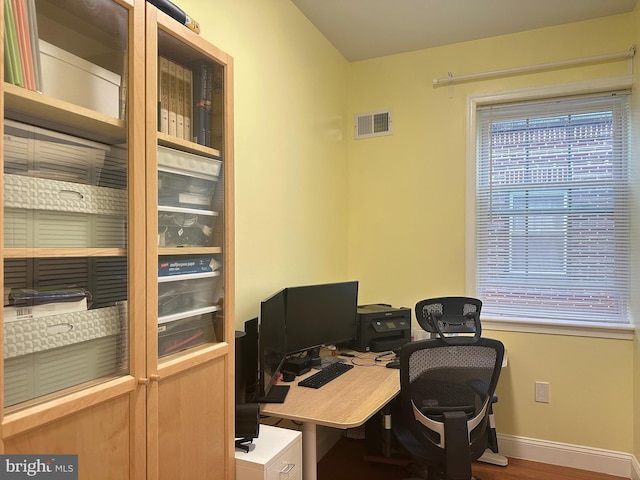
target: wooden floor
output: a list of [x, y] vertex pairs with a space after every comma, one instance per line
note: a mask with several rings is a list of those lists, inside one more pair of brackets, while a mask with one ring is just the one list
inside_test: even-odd
[[[320, 461], [318, 465], [318, 480], [401, 480], [411, 476], [406, 466], [367, 461], [366, 456], [364, 441], [342, 438]], [[482, 480], [621, 480], [622, 477], [607, 475], [570, 468], [562, 467], [515, 459], [509, 459], [509, 465], [503, 467], [476, 462], [472, 467], [474, 476]]]

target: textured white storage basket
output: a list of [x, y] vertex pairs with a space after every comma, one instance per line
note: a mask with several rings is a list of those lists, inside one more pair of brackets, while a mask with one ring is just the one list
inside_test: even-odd
[[127, 207], [127, 199], [125, 190], [87, 185], [76, 183], [16, 175], [4, 175], [5, 207], [12, 208], [37, 209], [41, 210], [73, 212], [108, 215], [126, 215]]
[[5, 247], [89, 247], [122, 248], [126, 246], [126, 224], [127, 204], [126, 191], [117, 189], [17, 175], [5, 174], [4, 179], [5, 207], [4, 230]]
[[5, 407], [22, 402], [88, 381], [115, 373], [119, 367], [116, 360], [118, 348], [117, 336], [112, 335], [72, 345], [6, 359], [4, 365]]
[[4, 355], [5, 359], [70, 345], [104, 337], [116, 335], [120, 332], [123, 324], [120, 307], [109, 307], [38, 318], [14, 321], [5, 323], [4, 328]]
[[112, 374], [122, 366], [117, 363], [123, 360], [119, 352], [126, 351], [126, 346], [118, 344], [125, 341], [126, 319], [126, 301], [118, 306], [109, 307], [44, 317], [6, 322], [4, 326], [5, 406], [12, 405], [88, 381]]
[[122, 216], [111, 216], [61, 212], [47, 212], [39, 210], [6, 209], [4, 221], [4, 246], [8, 248], [28, 247], [33, 248], [59, 248], [82, 247], [107, 248], [126, 248], [126, 218]]

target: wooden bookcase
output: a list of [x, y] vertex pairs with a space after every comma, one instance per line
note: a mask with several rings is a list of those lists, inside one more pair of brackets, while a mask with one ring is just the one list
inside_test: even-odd
[[[147, 116], [147, 203], [149, 211], [162, 211], [147, 222], [147, 353], [147, 364], [152, 380], [148, 400], [149, 445], [158, 458], [150, 460], [149, 469], [153, 478], [169, 479], [182, 478], [234, 478], [233, 427], [234, 423], [233, 374], [234, 358], [232, 352], [235, 339], [233, 289], [233, 146], [232, 131], [233, 67], [231, 57], [154, 8], [147, 7], [146, 51], [155, 53], [147, 56], [146, 110], [155, 114]], [[215, 339], [185, 352], [167, 353], [157, 332], [158, 322], [164, 328], [166, 316], [158, 317], [158, 285], [168, 285], [158, 282], [158, 264], [173, 261], [188, 263], [194, 259], [216, 262], [213, 268], [219, 276], [187, 280], [194, 282], [215, 282], [213, 301], [207, 297], [203, 315], [214, 318], [214, 331], [204, 334]], [[204, 63], [209, 67], [214, 84], [207, 124], [208, 146], [193, 142], [168, 133], [158, 132], [158, 58], [165, 58], [193, 72], [193, 85], [196, 85], [197, 66]], [[166, 222], [161, 217], [178, 211], [183, 207], [198, 231], [203, 230], [209, 234], [186, 240], [183, 246], [176, 246], [175, 237], [158, 242], [158, 236], [166, 232]], [[194, 184], [190, 184], [190, 193], [197, 195], [206, 191], [206, 201], [201, 197], [177, 202], [165, 189], [173, 187], [172, 180], [183, 181], [182, 171], [167, 159], [167, 152], [177, 153], [179, 160], [194, 165]], [[213, 181], [209, 167], [215, 168], [216, 163], [221, 165], [217, 180]], [[185, 455], [175, 456], [176, 439]], [[195, 137], [197, 124], [194, 110], [193, 133]], [[213, 313], [206, 307], [215, 305]], [[166, 180], [173, 171], [177, 175]]]
[[[14, 84], [16, 71], [4, 72], [0, 104], [4, 113], [0, 163], [3, 180], [1, 236], [2, 287], [16, 306], [3, 308], [0, 396], [0, 452], [8, 454], [77, 454], [79, 479], [234, 479], [234, 366], [233, 59], [144, 0], [99, 0], [91, 3], [68, 0], [26, 0], [26, 6], [34, 7], [38, 36], [42, 40], [40, 92]], [[180, 66], [183, 97], [174, 96], [176, 110], [182, 114], [181, 129], [192, 117], [183, 73], [205, 63], [210, 71], [210, 106], [205, 112], [207, 138], [204, 146], [191, 133], [161, 132], [158, 73], [160, 56]], [[36, 302], [52, 292], [59, 296], [89, 292], [73, 307], [55, 302], [56, 313], [32, 305], [19, 294], [37, 288]], [[7, 14], [16, 15], [3, 2], [2, 35], [11, 35]], [[64, 67], [55, 64], [62, 57], [75, 71], [57, 75]], [[186, 271], [193, 264], [205, 271]], [[177, 267], [168, 274], [165, 264]]]

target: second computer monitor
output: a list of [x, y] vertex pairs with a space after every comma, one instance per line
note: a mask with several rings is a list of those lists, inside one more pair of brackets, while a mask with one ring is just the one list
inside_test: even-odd
[[258, 397], [260, 402], [279, 403], [283, 402], [289, 387], [284, 385], [276, 385], [281, 369], [286, 357], [286, 318], [285, 314], [286, 302], [286, 289], [282, 289], [261, 302], [260, 311], [259, 340], [259, 388]]
[[356, 330], [358, 281], [343, 282], [291, 287], [286, 288], [286, 349], [289, 354], [305, 351], [325, 345], [332, 345], [344, 343], [355, 339]]

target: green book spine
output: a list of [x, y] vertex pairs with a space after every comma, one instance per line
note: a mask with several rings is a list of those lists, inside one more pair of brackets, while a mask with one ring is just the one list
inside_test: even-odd
[[3, 38], [5, 55], [4, 56], [4, 81], [13, 84], [15, 83], [15, 74], [13, 70], [13, 65], [8, 54], [9, 50], [8, 20], [9, 16], [9, 12], [7, 2], [4, 2], [4, 34]]
[[11, 68], [14, 74], [14, 80], [12, 83], [21, 87], [24, 87], [24, 81], [22, 73], [22, 69], [18, 42], [14, 15], [11, 1], [5, 1], [5, 38], [8, 38], [7, 47], [7, 52], [5, 52], [9, 57]]

